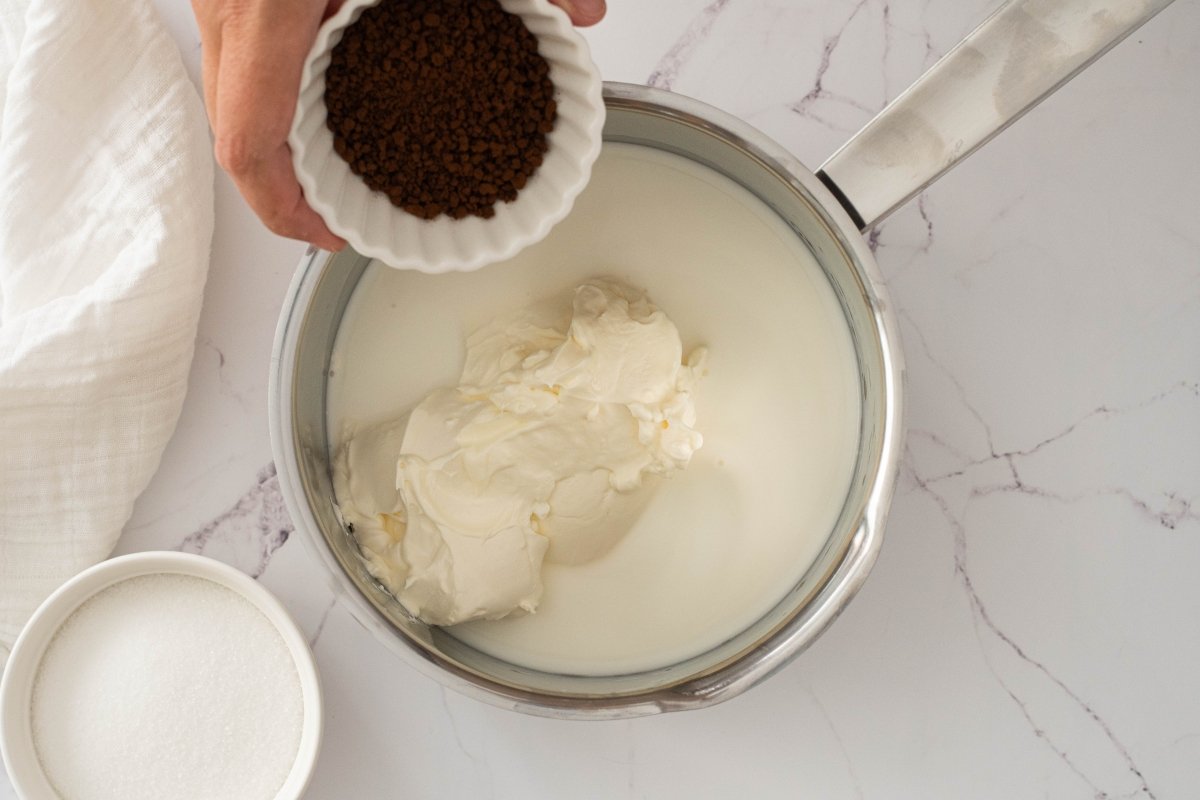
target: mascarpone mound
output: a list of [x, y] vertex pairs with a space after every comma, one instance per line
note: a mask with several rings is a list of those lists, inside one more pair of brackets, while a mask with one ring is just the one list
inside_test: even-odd
[[465, 366], [458, 386], [433, 391], [403, 419], [377, 427], [348, 431], [334, 470], [334, 486], [344, 520], [351, 524], [370, 571], [410, 612], [429, 624], [445, 625], [535, 611], [542, 593], [542, 561], [581, 563], [603, 555], [627, 531], [650, 496], [649, 476], [666, 476], [686, 466], [703, 439], [695, 427], [694, 387], [702, 371], [706, 351], [697, 348], [685, 360], [677, 327], [643, 293], [613, 280], [598, 278], [576, 288], [569, 318], [559, 309], [533, 308], [487, 325], [468, 338]]

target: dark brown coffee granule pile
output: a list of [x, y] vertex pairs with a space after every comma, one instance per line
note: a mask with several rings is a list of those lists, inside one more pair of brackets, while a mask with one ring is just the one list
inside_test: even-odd
[[537, 53], [537, 41], [517, 16], [505, 12], [496, 0], [382, 0], [349, 26], [333, 52], [326, 76], [327, 123], [334, 136], [334, 149], [372, 189], [385, 193], [393, 204], [416, 216], [431, 219], [445, 213], [457, 219], [470, 215], [492, 217], [496, 201], [512, 201], [541, 163], [557, 113], [547, 62]]

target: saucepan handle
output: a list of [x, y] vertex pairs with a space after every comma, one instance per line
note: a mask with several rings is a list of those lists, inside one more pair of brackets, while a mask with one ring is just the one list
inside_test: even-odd
[[841, 202], [861, 230], [868, 229], [919, 192], [1054, 91], [1169, 4], [1172, 0], [1010, 0], [991, 15], [826, 161], [817, 174]]

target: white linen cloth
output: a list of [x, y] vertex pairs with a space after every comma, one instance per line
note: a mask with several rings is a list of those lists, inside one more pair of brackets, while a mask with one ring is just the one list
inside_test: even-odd
[[147, 0], [0, 0], [0, 665], [35, 607], [66, 579], [110, 554], [139, 494], [151, 479], [181, 411], [195, 339], [213, 227], [212, 159], [203, 108], [175, 47]]

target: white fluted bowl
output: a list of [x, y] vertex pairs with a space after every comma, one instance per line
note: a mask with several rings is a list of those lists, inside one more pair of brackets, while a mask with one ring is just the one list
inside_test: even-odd
[[520, 17], [537, 39], [539, 52], [548, 63], [557, 103], [557, 118], [543, 162], [512, 202], [497, 202], [493, 218], [466, 217], [457, 221], [445, 216], [430, 220], [421, 219], [394, 206], [385, 194], [371, 190], [333, 149], [333, 136], [326, 123], [325, 72], [345, 29], [378, 0], [349, 0], [321, 27], [303, 69], [299, 96], [289, 140], [297, 176], [308, 201], [332, 231], [346, 240], [358, 252], [379, 259], [392, 266], [434, 273], [456, 270], [470, 270], [511, 257], [525, 247], [541, 240], [569, 211], [590, 177], [591, 168], [600, 150], [604, 113], [600, 78], [586, 44], [563, 11], [546, 0], [500, 0], [503, 9]]

